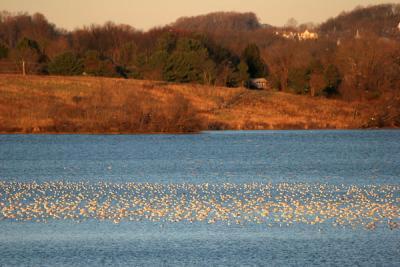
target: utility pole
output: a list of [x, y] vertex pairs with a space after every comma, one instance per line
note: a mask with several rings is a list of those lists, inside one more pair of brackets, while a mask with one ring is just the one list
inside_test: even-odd
[[24, 77], [26, 74], [25, 66], [25, 62], [26, 61], [22, 60], [22, 73]]

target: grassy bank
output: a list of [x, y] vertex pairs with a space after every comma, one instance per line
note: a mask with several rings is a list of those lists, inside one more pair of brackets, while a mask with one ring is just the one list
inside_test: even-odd
[[308, 97], [272, 91], [257, 91], [240, 88], [232, 88], [212, 87], [188, 84], [172, 84], [161, 82], [91, 77], [67, 77], [0, 75], [0, 133], [53, 133], [57, 132], [98, 133], [183, 132], [194, 132], [209, 129], [339, 129], [360, 128], [368, 124], [369, 116], [368, 105], [359, 103]]

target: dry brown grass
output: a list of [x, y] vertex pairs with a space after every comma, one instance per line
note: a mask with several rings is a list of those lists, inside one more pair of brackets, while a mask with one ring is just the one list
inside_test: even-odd
[[218, 110], [212, 116], [212, 120], [223, 122], [228, 124], [228, 128], [243, 129], [338, 129], [361, 128], [363, 119], [356, 111], [357, 104], [334, 100], [330, 100], [322, 98], [315, 98], [284, 93], [276, 92], [254, 91], [247, 91], [232, 105], [226, 108]]
[[366, 107], [361, 104], [268, 91], [255, 91], [238, 88], [211, 87], [188, 84], [172, 84], [163, 82], [91, 77], [67, 77], [0, 75], [0, 132], [59, 132], [104, 133], [163, 132], [193, 132], [203, 129], [306, 129], [317, 128], [321, 129], [332, 128], [342, 129], [363, 127], [368, 116], [364, 111]]

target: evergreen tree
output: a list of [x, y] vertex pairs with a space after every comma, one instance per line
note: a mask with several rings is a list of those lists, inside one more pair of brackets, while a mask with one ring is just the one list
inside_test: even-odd
[[49, 64], [48, 69], [48, 70], [50, 74], [61, 75], [81, 75], [83, 72], [84, 68], [82, 60], [77, 57], [76, 55], [71, 52], [66, 52], [54, 58], [54, 60]]
[[210, 84], [215, 78], [215, 63], [209, 58], [208, 51], [205, 47], [199, 40], [188, 38], [180, 38], [177, 43], [176, 50], [169, 56], [163, 69], [163, 76], [165, 80], [177, 82], [197, 82], [206, 84]]
[[175, 49], [177, 44], [178, 37], [173, 33], [169, 32], [165, 32], [157, 41], [157, 50], [160, 51], [164, 51], [168, 53], [172, 53]]
[[8, 56], [8, 49], [4, 44], [0, 43], [0, 59], [7, 58]]
[[244, 50], [242, 54], [242, 60], [247, 64], [248, 68], [248, 73], [250, 77], [251, 78], [255, 78], [266, 77], [268, 74], [267, 66], [263, 60], [260, 55], [260, 51], [257, 45], [255, 44], [249, 44]]

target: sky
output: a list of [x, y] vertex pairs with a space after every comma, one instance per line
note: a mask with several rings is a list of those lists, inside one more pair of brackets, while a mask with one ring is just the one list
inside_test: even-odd
[[259, 18], [261, 22], [277, 26], [283, 26], [290, 18], [294, 18], [300, 23], [312, 22], [320, 23], [331, 17], [336, 16], [344, 10], [349, 11], [359, 5], [365, 6], [390, 2], [400, 4], [400, 0], [275, 0], [0, 0], [0, 10], [6, 10], [12, 12], [27, 12], [31, 14], [38, 12], [44, 14], [50, 22], [55, 23], [58, 27], [70, 30], [94, 23], [101, 24], [107, 21], [112, 21], [116, 23], [128, 24], [140, 30], [147, 30], [152, 27], [166, 25], [183, 16], [193, 16], [218, 11], [254, 12]]

